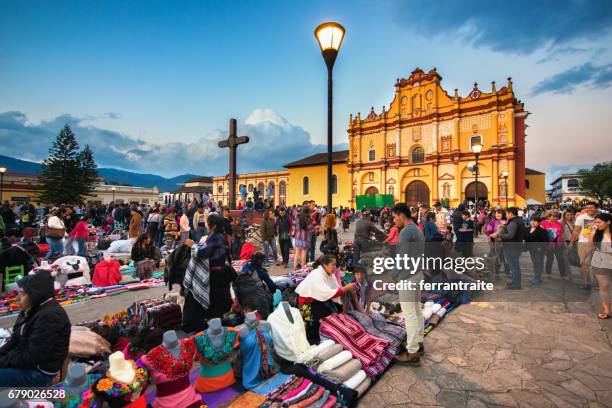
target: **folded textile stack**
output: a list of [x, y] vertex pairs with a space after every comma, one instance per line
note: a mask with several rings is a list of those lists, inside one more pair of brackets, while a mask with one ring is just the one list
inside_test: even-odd
[[333, 314], [321, 320], [320, 327], [320, 333], [325, 336], [336, 341], [340, 344], [362, 363], [362, 367], [366, 374], [373, 377], [383, 372], [391, 362], [397, 351], [397, 347], [390, 343], [388, 340], [373, 336], [366, 332], [362, 326], [352, 318], [346, 315], [340, 314]]
[[333, 391], [308, 379], [301, 377], [292, 376], [284, 383], [275, 390], [269, 394], [264, 404], [260, 406], [267, 408], [298, 407], [328, 408], [335, 407], [342, 407], [343, 404], [338, 403], [338, 397], [334, 395]]
[[[341, 383], [345, 383], [347, 381], [360, 371], [362, 371], [362, 366], [360, 361], [354, 358], [351, 353], [346, 350], [342, 352], [321, 364], [318, 369], [320, 373], [334, 381]], [[348, 353], [348, 361], [343, 355], [343, 353]]]
[[404, 341], [407, 334], [404, 328], [406, 327], [386, 319], [382, 314], [374, 311], [368, 314], [363, 313], [353, 310], [348, 313], [352, 317], [370, 334], [387, 340], [396, 347], [399, 347]]
[[162, 304], [150, 307], [145, 310], [144, 321], [143, 319], [142, 324], [150, 327], [159, 328], [166, 330], [177, 330], [180, 328], [182, 319], [182, 314], [180, 306], [174, 303], [164, 303]]
[[[327, 350], [334, 346], [339, 346], [331, 340], [327, 340], [322, 342], [318, 345], [314, 346], [298, 356], [296, 362], [305, 364], [310, 367], [315, 367], [319, 365], [319, 363], [332, 356], [338, 353], [337, 352], [328, 356], [326, 353], [328, 352]], [[341, 346], [338, 352], [343, 350]]]
[[361, 397], [367, 390], [371, 384], [371, 378], [366, 375], [365, 371], [361, 370], [357, 372], [347, 380], [343, 384], [350, 388], [351, 388], [357, 391], [359, 397]]

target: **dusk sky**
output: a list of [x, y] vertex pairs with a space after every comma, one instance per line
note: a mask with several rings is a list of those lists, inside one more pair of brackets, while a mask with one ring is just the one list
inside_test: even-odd
[[548, 173], [549, 180], [559, 173], [612, 159], [609, 124], [612, 113], [612, 1], [515, 1], [506, 3], [486, 1], [215, 1], [25, 1], [0, 0], [0, 154], [36, 161], [45, 159], [50, 142], [66, 122], [72, 126], [81, 145], [90, 143], [99, 166], [172, 176], [184, 173], [219, 175], [227, 173], [227, 152], [216, 148], [217, 141], [226, 134], [230, 116], [239, 119], [239, 133], [251, 135], [251, 144], [239, 148], [239, 171], [272, 170], [300, 157], [325, 150], [326, 130], [326, 71], [312, 31], [321, 22], [334, 19], [348, 30], [335, 67], [334, 141], [346, 148], [349, 113], [367, 113], [373, 104], [377, 112], [393, 99], [395, 78], [408, 76], [417, 66], [426, 71], [436, 66], [445, 89], [466, 95], [477, 81], [482, 91], [489, 91], [492, 81], [503, 87], [508, 76], [513, 77], [515, 93], [532, 115], [527, 120], [527, 166]]

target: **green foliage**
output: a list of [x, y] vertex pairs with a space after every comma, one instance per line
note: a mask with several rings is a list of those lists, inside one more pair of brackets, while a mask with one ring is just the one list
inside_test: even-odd
[[39, 177], [39, 200], [44, 203], [53, 205], [68, 204], [81, 204], [87, 196], [91, 196], [98, 182], [97, 166], [95, 163], [91, 149], [87, 145], [81, 152], [75, 136], [67, 123], [60, 132], [50, 148], [48, 157], [42, 164], [42, 168]]
[[606, 162], [597, 164], [591, 169], [582, 169], [577, 172], [582, 176], [581, 183], [581, 188], [585, 194], [595, 198], [602, 204], [607, 199], [612, 198], [612, 161]]

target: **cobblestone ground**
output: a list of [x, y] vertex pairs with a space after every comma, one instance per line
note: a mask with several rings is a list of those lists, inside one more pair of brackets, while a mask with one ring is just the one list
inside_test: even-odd
[[[524, 273], [524, 289], [520, 291], [508, 291], [501, 289], [481, 295], [471, 304], [461, 306], [446, 316], [437, 328], [425, 338], [426, 353], [420, 367], [391, 366], [360, 401], [359, 407], [465, 407], [474, 408], [491, 406], [516, 407], [612, 407], [612, 322], [598, 320], [595, 315], [594, 296], [577, 288], [577, 283], [559, 279], [554, 269], [552, 277], [546, 275], [540, 288], [530, 288], [527, 282], [531, 271], [529, 258], [525, 254], [521, 260]], [[161, 296], [167, 288], [157, 288], [68, 306], [66, 309], [73, 323], [99, 318], [104, 314], [129, 306], [134, 300]], [[15, 318], [2, 318], [0, 327], [11, 327]], [[273, 266], [270, 271], [274, 276], [288, 272]], [[352, 238], [352, 227], [348, 233], [340, 233], [343, 240]]]
[[[471, 304], [463, 305], [445, 317], [440, 325], [425, 338], [426, 353], [419, 367], [392, 366], [360, 401], [359, 407], [467, 407], [472, 408], [493, 406], [514, 407], [612, 407], [612, 323], [595, 318], [595, 297], [577, 288], [577, 284], [546, 276], [542, 287], [515, 291], [497, 290], [481, 296]], [[525, 256], [521, 265], [529, 266]]]

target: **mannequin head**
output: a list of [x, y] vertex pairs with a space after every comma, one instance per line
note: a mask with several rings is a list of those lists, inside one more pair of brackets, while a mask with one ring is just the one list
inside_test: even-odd
[[88, 385], [86, 369], [84, 364], [72, 362], [68, 365], [67, 376], [64, 382], [64, 386], [70, 394], [70, 389], [75, 389], [77, 390]]
[[175, 331], [173, 330], [169, 330], [164, 333], [163, 338], [163, 345], [168, 349], [173, 349], [177, 348], [180, 344], [177, 336]]
[[211, 319], [208, 323], [208, 328], [207, 333], [213, 335], [218, 335], [222, 333], [223, 331], [222, 322], [220, 318], [213, 318], [215, 319]]

